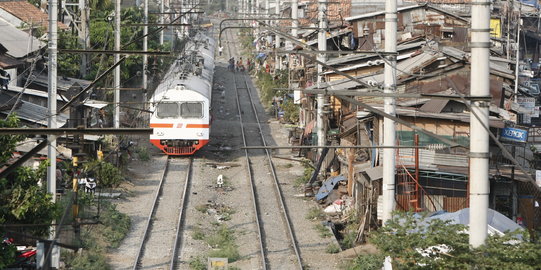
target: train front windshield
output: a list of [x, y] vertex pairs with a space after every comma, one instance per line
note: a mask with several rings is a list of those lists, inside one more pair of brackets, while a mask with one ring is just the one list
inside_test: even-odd
[[178, 103], [174, 102], [163, 102], [157, 105], [157, 116], [160, 118], [177, 118], [179, 115], [179, 107]]
[[202, 118], [203, 116], [203, 104], [199, 102], [187, 102], [181, 104], [181, 117], [186, 118]]

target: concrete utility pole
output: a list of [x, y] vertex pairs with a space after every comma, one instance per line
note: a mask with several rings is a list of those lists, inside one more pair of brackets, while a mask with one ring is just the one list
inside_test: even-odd
[[[114, 128], [120, 128], [120, 105], [119, 107], [120, 99], [120, 66], [116, 66], [114, 73], [114, 86], [115, 90], [114, 95]], [[120, 24], [121, 0], [115, 0], [115, 31], [114, 35], [115, 43], [115, 47], [114, 45], [116, 51], [120, 51], [120, 43], [121, 35]], [[120, 54], [114, 54], [114, 62], [117, 63], [120, 59]]]
[[[49, 59], [48, 66], [48, 128], [57, 128], [57, 120], [56, 116], [57, 110], [57, 62], [58, 58], [57, 56], [58, 52], [57, 41], [58, 37], [57, 28], [58, 0], [49, 0], [49, 28], [48, 55]], [[48, 135], [48, 156], [50, 163], [47, 172], [47, 192], [53, 195], [52, 200], [55, 201], [56, 187], [56, 136], [52, 135]]]
[[298, 29], [299, 25], [298, 20], [298, 0], [292, 0], [291, 5], [291, 12], [292, 24], [291, 35], [296, 38], [298, 37]]
[[[48, 128], [57, 128], [57, 120], [56, 116], [57, 112], [57, 71], [58, 49], [57, 44], [58, 34], [57, 32], [58, 0], [49, 0], [49, 20], [48, 53], [49, 60], [48, 65]], [[55, 135], [48, 135], [47, 138], [48, 142], [47, 147], [48, 158], [50, 164], [47, 169], [47, 192], [52, 195], [52, 201], [56, 202], [56, 171], [57, 167], [56, 160], [57, 155], [56, 148], [57, 144]], [[46, 247], [44, 257], [48, 258], [45, 262], [45, 267], [43, 268], [49, 269], [49, 267], [58, 267], [58, 264], [56, 260], [58, 249], [54, 245], [50, 245], [48, 249]], [[55, 229], [51, 227], [49, 239], [53, 241], [56, 237]]]
[[[145, 25], [143, 31], [144, 38], [143, 39], [143, 51], [146, 52], [148, 51], [148, 0], [144, 0], [144, 23]], [[148, 55], [144, 54], [143, 57], [142, 82], [142, 86], [144, 95], [143, 96], [144, 102], [146, 102], [147, 98], [146, 92], [148, 87], [148, 79], [147, 75], [148, 63]]]
[[[165, 20], [164, 19], [165, 16], [164, 11], [164, 4], [165, 0], [160, 0], [160, 14], [160, 24], [162, 24], [163, 25]], [[163, 45], [164, 41], [164, 35], [165, 29], [164, 29], [160, 31], [159, 44], [162, 45]]]
[[[86, 50], [90, 48], [89, 21], [90, 9], [88, 5], [88, 0], [79, 0], [79, 7], [81, 24], [80, 25], [79, 38], [82, 48]], [[80, 72], [82, 76], [86, 76], [88, 70], [89, 54], [81, 54], [81, 63]]]
[[[490, 103], [485, 101], [474, 101], [472, 104], [472, 110], [470, 114], [470, 182], [470, 229], [469, 244], [475, 248], [483, 245], [487, 236], [487, 223], [489, 191], [489, 136], [488, 132], [485, 128], [489, 126], [489, 107]], [[490, 96], [489, 71], [490, 29], [490, 1], [486, 0], [471, 1], [472, 8], [471, 11], [472, 22], [471, 37], [471, 83], [470, 96]]]
[[[388, 220], [392, 218], [392, 212], [395, 207], [395, 169], [396, 171], [395, 149], [386, 147], [383, 151], [383, 185], [382, 190], [383, 200], [382, 223], [385, 224]], [[385, 53], [396, 53], [397, 39], [397, 0], [386, 0], [385, 25]], [[396, 89], [396, 56], [387, 54], [384, 69], [384, 93], [395, 93]], [[396, 134], [394, 121], [388, 118], [384, 118], [384, 137], [383, 145], [391, 147], [395, 146]], [[390, 115], [395, 116], [395, 98], [387, 96], [384, 100], [384, 111]]]
[[[323, 94], [317, 94], [317, 119], [316, 123], [317, 127], [318, 146], [326, 146], [326, 117], [324, 111], [324, 107], [327, 102], [327, 97]], [[327, 41], [326, 37], [327, 23], [326, 13], [327, 9], [327, 1], [325, 0], [320, 2], [319, 3], [319, 12], [318, 16], [319, 22], [318, 45], [318, 51], [327, 51]], [[318, 64], [318, 71], [317, 84], [318, 88], [322, 88], [323, 76], [323, 65]], [[321, 53], [317, 55], [317, 60], [324, 63], [326, 62], [326, 55]], [[318, 149], [318, 152], [321, 154], [322, 149]]]
[[519, 12], [517, 24], [517, 40], [516, 45], [517, 43], [516, 55], [516, 59], [515, 64], [516, 62], [515, 71], [515, 76], [514, 95], [514, 102], [518, 102], [518, 91], [519, 79], [518, 81], [519, 76], [520, 56], [520, 35], [522, 22], [521, 15], [522, 2], [519, 1]]
[[[281, 59], [278, 53], [277, 52], [280, 47], [280, 39], [279, 35], [276, 34], [275, 37], [275, 52], [276, 50], [275, 57], [275, 69], [281, 69]], [[280, 16], [280, 1], [278, 0], [275, 1], [276, 4], [275, 11], [277, 18], [281, 17]], [[280, 21], [278, 20], [276, 22], [276, 27], [278, 27], [280, 23]]]

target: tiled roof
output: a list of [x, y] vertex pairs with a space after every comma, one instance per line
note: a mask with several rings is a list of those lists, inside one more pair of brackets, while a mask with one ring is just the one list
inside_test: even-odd
[[[0, 8], [2, 9], [23, 21], [29, 25], [31, 24], [43, 26], [47, 31], [48, 27], [48, 15], [30, 3], [26, 1], [0, 1]], [[59, 21], [57, 26], [61, 29], [66, 29], [69, 27]]]
[[[350, 15], [351, 7], [351, 0], [337, 0], [333, 1], [327, 5], [327, 17], [330, 24], [340, 24], [340, 22]], [[311, 0], [307, 1], [299, 2], [299, 4], [307, 4], [305, 15], [305, 18], [299, 20], [301, 25], [307, 26], [312, 22], [316, 22], [317, 25], [318, 17], [318, 0]]]

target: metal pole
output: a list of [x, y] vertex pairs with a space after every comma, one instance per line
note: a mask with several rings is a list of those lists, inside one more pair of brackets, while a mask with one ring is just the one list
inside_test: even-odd
[[[120, 125], [120, 106], [118, 105], [120, 101], [120, 93], [119, 89], [120, 85], [120, 66], [116, 66], [114, 73], [114, 86], [115, 90], [114, 95], [114, 127], [119, 129]], [[120, 24], [121, 0], [115, 0], [115, 37], [114, 35], [115, 42], [115, 50], [120, 51], [120, 43], [121, 35]], [[120, 59], [120, 54], [114, 54], [114, 60], [116, 64]]]
[[[275, 37], [275, 69], [279, 70], [279, 69], [283, 68], [281, 66], [281, 61], [279, 56], [278, 51], [280, 47], [280, 38], [278, 34], [276, 34]], [[275, 3], [276, 4], [275, 9], [276, 16], [279, 18], [280, 16], [280, 0], [276, 0]], [[278, 21], [276, 21], [276, 27], [278, 27], [280, 22]]]
[[[316, 123], [317, 127], [318, 146], [322, 146], [326, 145], [326, 118], [324, 114], [324, 107], [327, 102], [325, 94], [317, 94], [317, 119]], [[327, 26], [327, 20], [326, 16], [327, 6], [327, 1], [325, 0], [320, 2], [319, 3], [319, 15], [318, 13], [319, 21], [318, 46], [318, 50], [323, 51], [327, 50], [326, 32]], [[318, 63], [318, 71], [317, 84], [318, 88], [322, 88], [323, 76], [323, 65]], [[323, 63], [327, 62], [326, 61], [326, 54], [318, 54], [317, 60]], [[317, 151], [321, 154], [322, 149]]]
[[[383, 150], [383, 184], [382, 188], [383, 202], [383, 208], [382, 223], [385, 224], [392, 216], [392, 212], [395, 207], [395, 171], [396, 169], [395, 150], [391, 148], [387, 148]], [[397, 5], [396, 0], [386, 0], [385, 27], [385, 52], [395, 53], [397, 40], [396, 36], [397, 32]], [[395, 93], [396, 87], [396, 55], [387, 55], [384, 70], [384, 93]], [[395, 146], [396, 135], [395, 132], [395, 121], [389, 118], [384, 118], [384, 135], [383, 146]], [[395, 98], [387, 96], [384, 100], [384, 111], [390, 115], [395, 116]]]
[[519, 12], [517, 30], [517, 42], [516, 57], [515, 76], [514, 97], [514, 101], [516, 104], [518, 97], [519, 72], [520, 58], [520, 36], [522, 20], [521, 17], [521, 12], [522, 2], [519, 1], [520, 5], [519, 6]]
[[[489, 136], [488, 132], [484, 127], [489, 127], [489, 102], [481, 101], [474, 101], [471, 106], [470, 121], [470, 215], [470, 230], [469, 243], [474, 248], [483, 245], [487, 236], [487, 222], [489, 186], [489, 177], [488, 173], [489, 169]], [[490, 37], [490, 2], [487, 0], [478, 0], [471, 3], [472, 7], [471, 14], [472, 21], [471, 38], [471, 96], [486, 96], [490, 94], [489, 81], [489, 59]]]
[[[144, 21], [145, 25], [143, 31], [144, 38], [143, 39], [143, 51], [146, 52], [148, 51], [148, 0], [144, 0]], [[148, 69], [148, 55], [144, 54], [143, 57], [142, 82], [142, 86], [144, 95], [143, 96], [143, 100], [146, 101], [147, 99], [146, 94], [148, 86], [147, 67]]]
[[[56, 115], [57, 113], [57, 63], [58, 49], [57, 44], [58, 34], [57, 32], [58, 0], [49, 0], [49, 26], [48, 57], [49, 55], [48, 72], [48, 128], [57, 128], [57, 122]], [[52, 201], [56, 202], [56, 155], [57, 157], [56, 147], [57, 143], [55, 134], [47, 136], [48, 143], [47, 148], [48, 158], [50, 163], [47, 169], [47, 192], [52, 195]], [[52, 254], [56, 252], [55, 246], [51, 245], [52, 252], [47, 251], [49, 255], [45, 256], [50, 258], [46, 263], [52, 262]], [[54, 240], [56, 235], [54, 228], [51, 228], [50, 232], [49, 239]], [[44, 266], [47, 268], [52, 265], [48, 265]]]
[[[160, 20], [160, 24], [164, 24], [164, 16], [165, 18], [164, 9], [164, 4], [165, 0], [160, 0]], [[162, 45], [163, 45], [164, 41], [164, 35], [165, 29], [162, 29], [160, 32], [159, 44]]]

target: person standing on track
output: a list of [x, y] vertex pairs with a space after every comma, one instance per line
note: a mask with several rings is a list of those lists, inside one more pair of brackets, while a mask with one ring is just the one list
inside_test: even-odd
[[218, 50], [219, 52], [219, 56], [222, 56], [223, 48], [222, 46], [219, 46]]

